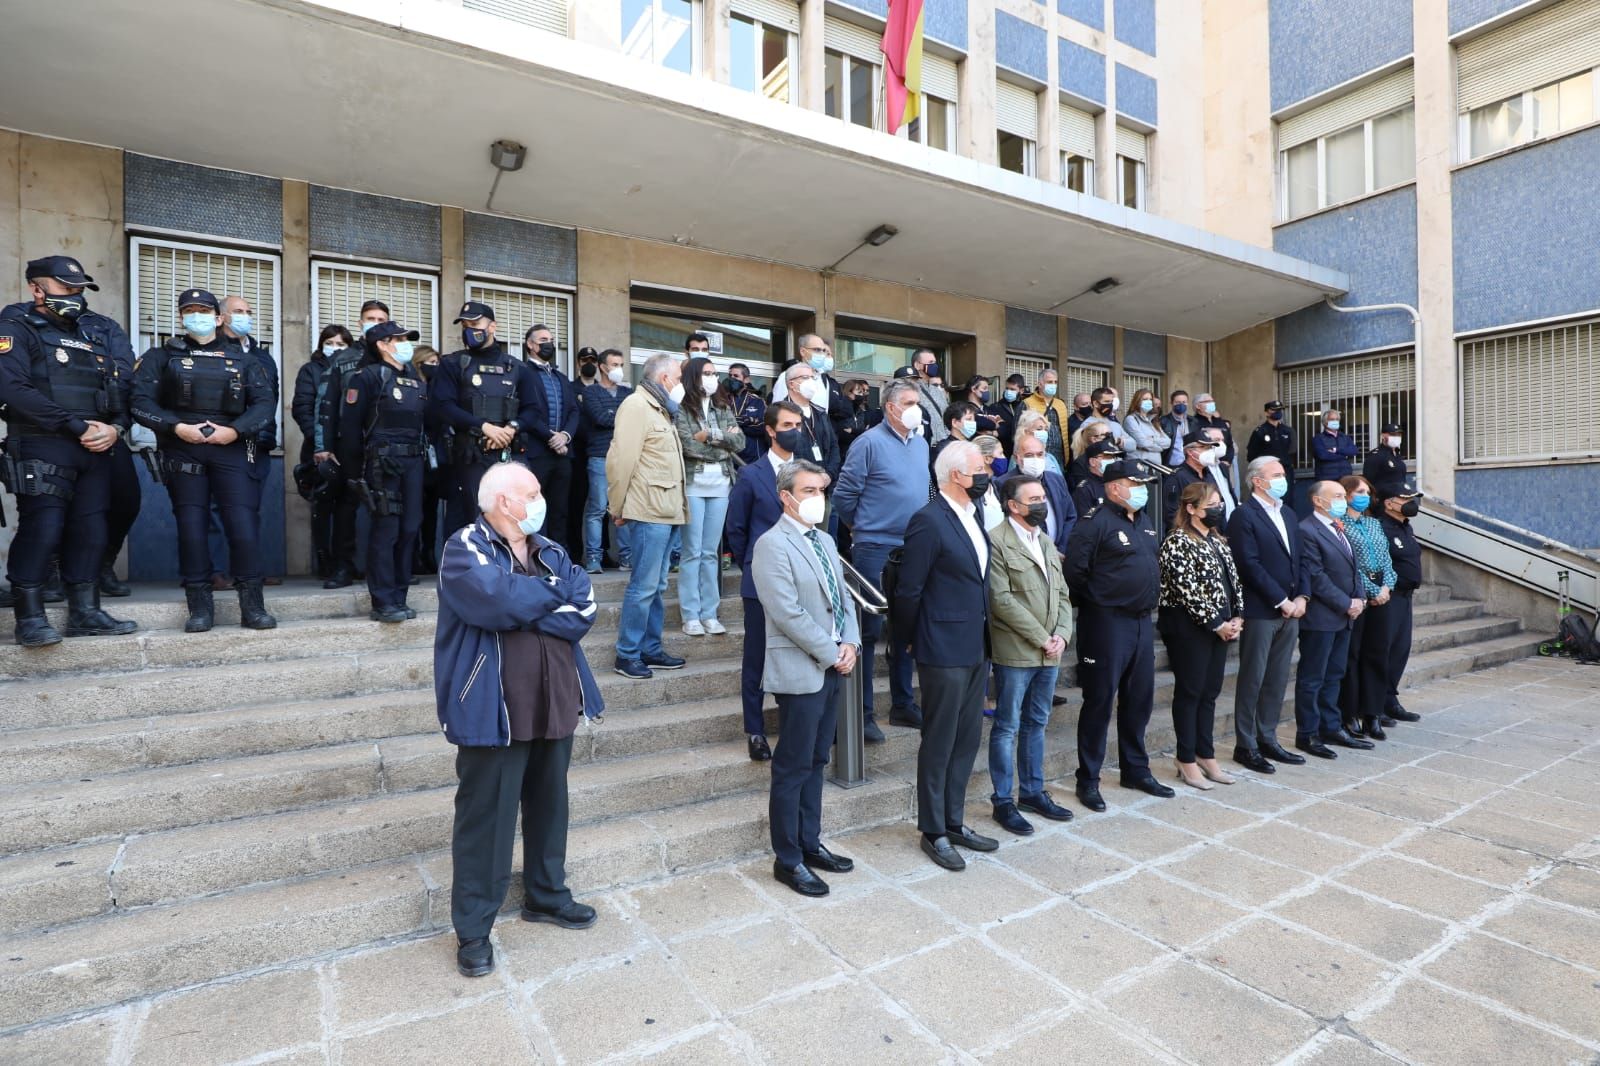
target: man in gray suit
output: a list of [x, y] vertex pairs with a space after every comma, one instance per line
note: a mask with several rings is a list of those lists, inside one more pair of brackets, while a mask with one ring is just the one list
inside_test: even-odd
[[832, 854], [819, 840], [823, 776], [836, 730], [837, 678], [854, 670], [861, 642], [854, 611], [849, 609], [841, 565], [833, 541], [816, 528], [825, 522], [828, 475], [819, 464], [796, 458], [779, 468], [776, 488], [785, 513], [756, 543], [751, 563], [758, 597], [765, 615], [766, 629], [763, 687], [777, 699], [780, 737], [773, 753], [769, 812], [775, 879], [805, 896], [825, 896], [830, 888], [813, 870], [843, 873], [853, 869], [852, 860]]

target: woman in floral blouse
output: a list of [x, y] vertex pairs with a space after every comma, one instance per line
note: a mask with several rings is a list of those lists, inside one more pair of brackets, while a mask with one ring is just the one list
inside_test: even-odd
[[1178, 777], [1194, 788], [1210, 791], [1214, 783], [1232, 784], [1235, 779], [1220, 768], [1215, 758], [1213, 739], [1215, 703], [1222, 686], [1228, 643], [1237, 640], [1243, 628], [1241, 587], [1232, 557], [1219, 530], [1223, 527], [1224, 507], [1215, 485], [1199, 481], [1183, 489], [1171, 531], [1159, 551], [1161, 586], [1157, 627], [1167, 650], [1175, 679], [1172, 714], [1176, 739]]
[[1366, 736], [1376, 740], [1387, 739], [1382, 718], [1387, 696], [1388, 624], [1385, 616], [1397, 579], [1385, 534], [1378, 519], [1373, 516], [1373, 495], [1369, 482], [1357, 474], [1340, 479], [1350, 501], [1344, 524], [1345, 534], [1354, 551], [1367, 602], [1366, 610], [1353, 622], [1346, 671], [1340, 694], [1341, 710], [1346, 730], [1355, 736]]

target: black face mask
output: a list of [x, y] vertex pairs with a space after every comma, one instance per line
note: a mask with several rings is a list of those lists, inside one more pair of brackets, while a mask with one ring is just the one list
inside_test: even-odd
[[739, 394], [747, 388], [747, 383], [741, 379], [733, 378], [728, 378], [728, 386], [730, 391], [735, 394]]
[[463, 341], [468, 349], [479, 349], [486, 345], [489, 340], [488, 330], [464, 326], [462, 333]]
[[1022, 518], [1029, 525], [1036, 528], [1041, 528], [1046, 524], [1047, 516], [1047, 504], [1043, 501], [1028, 505], [1026, 514]]
[[1094, 407], [1087, 405], [1076, 408], [1076, 413], [1082, 418], [1086, 419], [1094, 413]]
[[940, 367], [937, 362], [925, 364], [922, 368], [921, 373], [925, 379], [940, 377]]
[[1283, 416], [1281, 411], [1273, 411], [1268, 413], [1268, 419], [1275, 422], [1281, 421]]
[[593, 364], [584, 364], [580, 369], [580, 376], [586, 379], [592, 379], [596, 377], [597, 371], [597, 367]]
[[553, 362], [556, 354], [556, 345], [552, 342], [545, 342], [538, 345], [536, 352], [539, 358], [547, 362]]
[[1223, 505], [1219, 504], [1205, 510], [1203, 516], [1203, 522], [1206, 527], [1214, 530], [1223, 527], [1225, 516], [1225, 509]]
[[1412, 498], [1404, 501], [1401, 506], [1400, 510], [1402, 515], [1408, 518], [1416, 516], [1420, 510], [1420, 500], [1416, 498]]
[[1112, 405], [1108, 402], [1101, 402], [1098, 406], [1099, 413], [1104, 416], [1110, 416], [1113, 410]]
[[797, 428], [785, 430], [775, 431], [774, 436], [776, 445], [791, 455], [797, 454], [802, 445], [802, 432]]
[[87, 309], [87, 299], [81, 294], [72, 294], [68, 295], [45, 295], [44, 300], [44, 308], [59, 318], [68, 322], [75, 322]]
[[987, 471], [970, 476], [972, 483], [964, 489], [971, 500], [975, 501], [983, 497], [989, 487], [991, 476]]

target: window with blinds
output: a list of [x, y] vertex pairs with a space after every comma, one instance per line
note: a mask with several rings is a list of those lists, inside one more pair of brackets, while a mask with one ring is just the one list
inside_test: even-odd
[[568, 36], [568, 12], [565, 0], [461, 0], [461, 6], [467, 10], [478, 11], [564, 36]]
[[1006, 81], [996, 81], [996, 125], [999, 130], [1036, 143], [1039, 139], [1038, 93]]
[[[1006, 376], [1014, 373], [1021, 374], [1026, 382], [1026, 389], [1033, 390], [1042, 371], [1055, 369], [1055, 361], [1047, 358], [1008, 352], [1005, 361]], [[999, 390], [992, 390], [997, 396]]]
[[1380, 428], [1386, 422], [1395, 422], [1403, 426], [1404, 450], [1415, 471], [1415, 355], [1410, 349], [1379, 355], [1282, 369], [1278, 373], [1278, 397], [1284, 404], [1296, 439], [1296, 467], [1307, 471], [1313, 468], [1312, 440], [1322, 429], [1322, 412], [1330, 408], [1342, 414], [1341, 430], [1352, 437], [1362, 454], [1377, 446]]
[[392, 320], [420, 333], [423, 342], [437, 348], [439, 344], [437, 305], [437, 278], [431, 275], [322, 261], [312, 261], [312, 341], [325, 325], [337, 323], [346, 326], [355, 337], [360, 337], [359, 317], [361, 304], [370, 299], [380, 300], [389, 307]]
[[1162, 396], [1162, 379], [1160, 375], [1125, 370], [1123, 374], [1123, 386], [1120, 396], [1125, 400], [1141, 389], [1149, 389], [1155, 396], [1159, 404]]
[[519, 353], [526, 331], [536, 324], [548, 326], [554, 333], [558, 353], [557, 364], [564, 372], [571, 373], [574, 349], [571, 343], [572, 321], [570, 294], [468, 279], [466, 289], [466, 299], [487, 304], [495, 310], [498, 339], [504, 342], [510, 351]]
[[1106, 386], [1109, 381], [1109, 369], [1102, 367], [1096, 367], [1073, 363], [1068, 363], [1059, 398], [1070, 406], [1072, 397], [1080, 393], [1092, 393], [1094, 389]]
[[1464, 42], [1457, 46], [1458, 108], [1465, 114], [1481, 107], [1600, 65], [1600, 7], [1591, 0], [1564, 0]]
[[[1600, 391], [1600, 320], [1590, 320], [1459, 342], [1461, 461], [1465, 463], [1586, 458], [1600, 456], [1600, 430], [1586, 402]], [[1530, 418], [1507, 417], [1508, 403], [1523, 411], [1538, 413]]]

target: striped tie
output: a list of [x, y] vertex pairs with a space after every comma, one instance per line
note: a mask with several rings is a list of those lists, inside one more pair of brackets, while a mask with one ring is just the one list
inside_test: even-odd
[[831, 560], [822, 544], [817, 530], [811, 528], [805, 535], [824, 572], [834, 615], [836, 625], [842, 625], [843, 607], [839, 590]]

